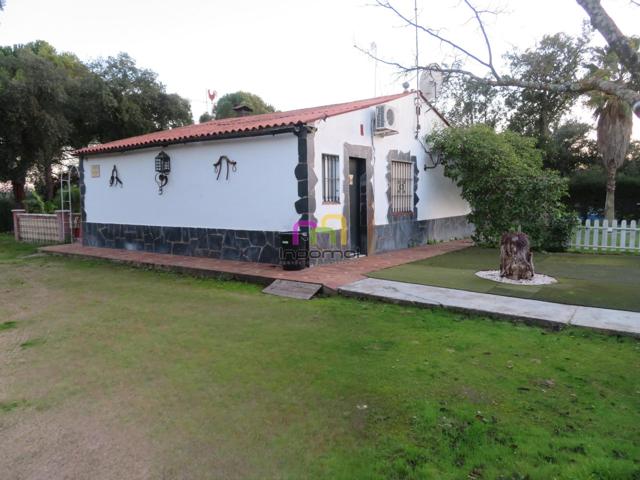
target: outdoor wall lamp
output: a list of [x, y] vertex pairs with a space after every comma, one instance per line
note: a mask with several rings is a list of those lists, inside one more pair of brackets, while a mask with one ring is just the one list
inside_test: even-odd
[[159, 195], [163, 195], [163, 188], [167, 185], [168, 181], [168, 176], [170, 172], [170, 157], [162, 150], [155, 158], [155, 180], [159, 188]]

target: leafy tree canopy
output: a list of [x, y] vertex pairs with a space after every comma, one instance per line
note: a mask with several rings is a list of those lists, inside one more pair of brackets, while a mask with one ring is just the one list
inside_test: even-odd
[[215, 118], [218, 119], [229, 118], [238, 116], [238, 113], [232, 109], [239, 105], [244, 104], [252, 109], [252, 114], [259, 114], [275, 112], [275, 108], [256, 95], [248, 92], [238, 91], [237, 92], [224, 95], [218, 100], [215, 110]]
[[211, 113], [207, 112], [204, 112], [199, 118], [199, 123], [204, 123], [212, 120], [215, 118]]
[[[546, 35], [533, 47], [521, 52], [513, 52], [506, 55], [510, 68], [510, 75], [529, 82], [540, 83], [561, 83], [574, 81], [582, 64], [588, 40], [587, 34], [579, 39], [561, 33], [553, 35]], [[537, 138], [539, 147], [543, 147], [552, 132], [558, 125], [563, 115], [576, 103], [577, 95], [565, 92], [519, 89], [512, 89], [504, 102], [511, 111], [508, 128], [521, 134]]]
[[51, 200], [53, 193], [52, 165], [60, 161], [65, 149], [81, 147], [93, 141], [103, 142], [192, 123], [189, 101], [174, 94], [168, 94], [153, 71], [138, 68], [132, 58], [125, 54], [100, 60], [88, 65], [84, 64], [73, 54], [57, 52], [54, 47], [42, 40], [23, 45], [0, 47], [0, 181], [12, 181], [16, 200], [21, 202], [26, 174], [35, 171], [43, 180], [47, 199]]
[[535, 147], [536, 140], [510, 131], [498, 133], [484, 124], [469, 127], [451, 128], [436, 132], [425, 139], [443, 156], [445, 175], [455, 181], [462, 191], [462, 195], [469, 203], [472, 209], [469, 219], [476, 227], [474, 238], [479, 244], [496, 246], [505, 231], [522, 231], [529, 235], [533, 248], [548, 250], [557, 250], [563, 248], [574, 224], [574, 215], [567, 210], [563, 202], [567, 194], [567, 181], [556, 172], [543, 168], [542, 152]]
[[164, 85], [158, 81], [156, 73], [148, 69], [139, 68], [131, 57], [125, 53], [121, 53], [116, 56], [98, 60], [90, 64], [90, 68], [102, 81], [103, 85], [91, 85], [98, 90], [93, 92], [99, 105], [97, 139], [102, 142], [190, 124], [193, 123], [189, 102], [175, 94], [167, 94]]

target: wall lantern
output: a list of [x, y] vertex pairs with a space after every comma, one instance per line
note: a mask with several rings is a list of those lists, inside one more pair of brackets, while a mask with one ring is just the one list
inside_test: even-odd
[[170, 157], [162, 150], [155, 158], [155, 180], [159, 188], [159, 194], [162, 195], [163, 189], [168, 183], [168, 176], [170, 172]]

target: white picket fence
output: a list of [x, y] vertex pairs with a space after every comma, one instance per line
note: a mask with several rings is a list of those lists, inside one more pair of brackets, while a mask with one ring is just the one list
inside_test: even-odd
[[620, 222], [613, 220], [610, 225], [607, 220], [603, 220], [601, 224], [599, 220], [592, 221], [587, 219], [578, 226], [570, 241], [569, 246], [574, 249], [581, 250], [621, 252], [640, 253], [640, 229], [636, 220], [628, 222], [624, 220]]

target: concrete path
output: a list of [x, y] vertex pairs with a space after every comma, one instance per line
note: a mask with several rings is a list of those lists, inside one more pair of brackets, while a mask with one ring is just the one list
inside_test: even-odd
[[570, 325], [590, 328], [615, 333], [640, 336], [640, 313], [625, 311], [561, 304], [436, 287], [368, 278], [340, 287], [337, 291], [346, 296], [375, 299], [388, 302], [428, 307], [436, 306], [494, 317], [513, 319], [536, 324], [559, 327]]

